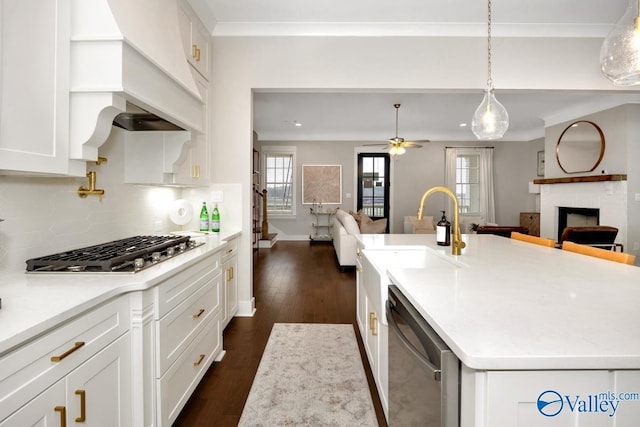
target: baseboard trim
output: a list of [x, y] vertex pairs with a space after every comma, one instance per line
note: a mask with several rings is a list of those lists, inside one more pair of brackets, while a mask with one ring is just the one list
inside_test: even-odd
[[239, 301], [238, 310], [234, 317], [253, 317], [256, 311], [255, 306], [255, 297], [253, 297], [248, 301]]

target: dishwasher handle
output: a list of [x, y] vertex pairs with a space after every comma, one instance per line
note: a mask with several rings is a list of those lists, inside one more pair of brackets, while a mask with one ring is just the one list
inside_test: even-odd
[[435, 381], [440, 382], [441, 378], [441, 370], [436, 366], [426, 357], [418, 351], [402, 332], [393, 316], [394, 306], [388, 299], [386, 302], [386, 315], [388, 323], [406, 348], [431, 372]]

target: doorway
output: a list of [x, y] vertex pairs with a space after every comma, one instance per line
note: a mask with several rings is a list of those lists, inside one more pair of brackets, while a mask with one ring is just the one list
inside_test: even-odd
[[[387, 153], [358, 153], [357, 172], [357, 211], [361, 210], [373, 220], [384, 218], [389, 218], [390, 208], [390, 155]], [[387, 233], [389, 230], [389, 221], [387, 221]]]

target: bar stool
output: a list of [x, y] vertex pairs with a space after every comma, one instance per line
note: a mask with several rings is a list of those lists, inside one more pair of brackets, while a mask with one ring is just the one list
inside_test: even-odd
[[635, 261], [635, 255], [603, 249], [595, 247], [579, 244], [569, 241], [562, 242], [562, 249], [568, 251], [578, 253], [589, 256], [596, 257], [626, 264], [633, 265]]
[[515, 231], [511, 233], [511, 239], [527, 242], [548, 247], [555, 247], [556, 243], [554, 240], [546, 238], [528, 235], [529, 234], [523, 234]]

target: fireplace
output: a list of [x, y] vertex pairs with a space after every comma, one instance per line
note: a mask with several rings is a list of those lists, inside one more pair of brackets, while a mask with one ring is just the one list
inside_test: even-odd
[[[580, 181], [577, 177], [571, 177], [569, 182], [561, 181], [557, 183], [551, 179], [540, 182], [540, 226], [541, 236], [556, 239], [563, 228], [559, 224], [559, 207], [573, 207], [593, 209], [598, 209], [598, 225], [604, 225], [618, 228], [616, 242], [627, 247], [628, 213], [627, 199], [628, 189], [625, 175], [624, 179], [605, 181]], [[602, 177], [597, 176], [593, 177], [586, 177], [590, 180]]]
[[558, 218], [557, 239], [558, 243], [566, 226], [583, 226], [600, 225], [600, 210], [597, 208], [564, 207], [562, 206], [558, 208]]

